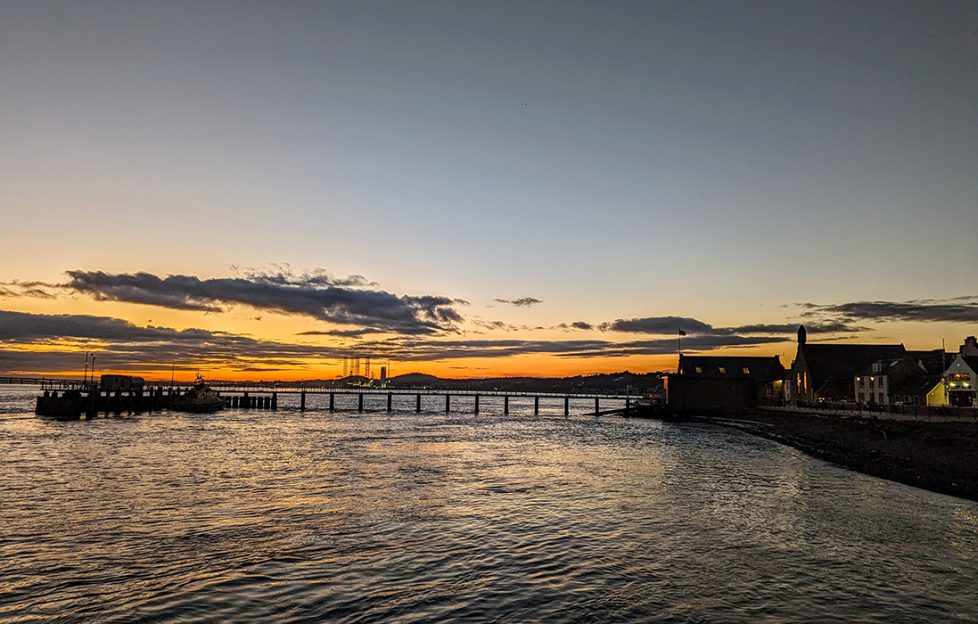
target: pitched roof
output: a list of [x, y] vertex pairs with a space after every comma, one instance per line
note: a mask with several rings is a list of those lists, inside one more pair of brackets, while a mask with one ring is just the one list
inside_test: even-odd
[[974, 372], [978, 373], [978, 356], [962, 356], [962, 358], [965, 362]]
[[808, 369], [812, 387], [819, 396], [847, 396], [851, 393], [853, 377], [860, 371], [871, 366], [873, 362], [881, 360], [897, 360], [903, 357], [906, 351], [903, 345], [814, 344], [802, 344], [804, 359]]
[[680, 374], [686, 376], [721, 378], [741, 378], [765, 380], [780, 379], [784, 377], [785, 370], [780, 361], [779, 356], [763, 357], [739, 356], [691, 356], [681, 355], [679, 369]]
[[899, 384], [889, 388], [889, 394], [892, 401], [896, 397], [906, 395], [920, 397], [925, 397], [943, 379], [941, 375], [929, 375], [925, 374], [915, 377], [908, 378]]
[[942, 374], [953, 359], [953, 355], [948, 355], [944, 350], [936, 349], [937, 350], [917, 351], [907, 351], [907, 355], [912, 357], [928, 374]]

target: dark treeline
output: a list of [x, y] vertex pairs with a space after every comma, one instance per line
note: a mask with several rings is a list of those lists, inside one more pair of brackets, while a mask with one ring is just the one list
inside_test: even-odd
[[[462, 379], [441, 378], [436, 376], [418, 373], [411, 373], [394, 377], [389, 380], [391, 388], [416, 389], [432, 388], [457, 390], [490, 391], [574, 393], [605, 392], [614, 393], [644, 393], [662, 386], [661, 375], [657, 373], [634, 373], [626, 371], [617, 373], [557, 378], [511, 377]], [[329, 383], [329, 385], [345, 386], [357, 379], [349, 378]]]

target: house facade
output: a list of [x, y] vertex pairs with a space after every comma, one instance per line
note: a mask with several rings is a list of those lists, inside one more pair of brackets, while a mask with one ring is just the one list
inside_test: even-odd
[[907, 351], [903, 358], [896, 360], [881, 360], [873, 363], [871, 367], [856, 375], [854, 379], [854, 398], [857, 403], [881, 405], [899, 404], [904, 405], [937, 406], [946, 405], [946, 397], [944, 393], [943, 373], [945, 368], [945, 354], [941, 349], [931, 351]]
[[948, 404], [960, 407], [971, 407], [978, 406], [976, 399], [976, 386], [978, 386], [978, 356], [972, 356], [959, 353], [944, 373]]
[[854, 378], [855, 388], [855, 402], [865, 404], [875, 404], [886, 405], [890, 403], [889, 396], [889, 376], [884, 369], [878, 368], [875, 364], [873, 369], [864, 372]]

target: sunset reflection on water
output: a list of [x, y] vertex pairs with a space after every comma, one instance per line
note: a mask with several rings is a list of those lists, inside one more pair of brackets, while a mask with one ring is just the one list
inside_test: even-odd
[[209, 416], [160, 414], [70, 422], [42, 419], [29, 412], [32, 393], [7, 389], [0, 398], [0, 511], [2, 515], [0, 619], [13, 622], [52, 619], [115, 619], [404, 621], [465, 618], [474, 620], [801, 619], [830, 607], [844, 620], [961, 619], [978, 611], [978, 599], [963, 587], [978, 576], [976, 504], [849, 472], [777, 444], [721, 428], [608, 418], [455, 413], [247, 412], [232, 410]]

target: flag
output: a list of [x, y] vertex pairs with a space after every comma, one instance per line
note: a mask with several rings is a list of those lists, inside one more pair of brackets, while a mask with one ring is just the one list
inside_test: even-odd
[[680, 329], [678, 331], [678, 335], [681, 336], [685, 336], [687, 335], [686, 332]]

